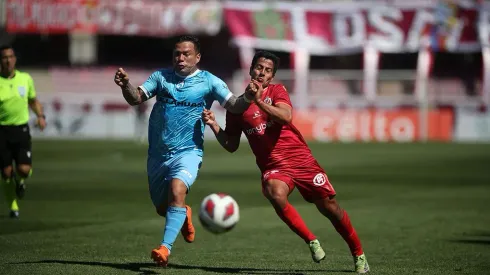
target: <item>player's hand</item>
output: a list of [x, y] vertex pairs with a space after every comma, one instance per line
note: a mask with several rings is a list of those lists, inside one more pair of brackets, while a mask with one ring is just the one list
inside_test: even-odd
[[244, 97], [246, 97], [249, 101], [253, 101], [255, 97], [255, 95], [257, 91], [257, 89], [254, 83], [251, 81], [248, 86], [247, 86], [245, 90]]
[[254, 82], [253, 80], [251, 81], [250, 82], [246, 89], [246, 92], [248, 92], [254, 95], [255, 95], [255, 94], [257, 91], [257, 87]]
[[202, 114], [202, 118], [205, 124], [210, 125], [216, 123], [215, 116], [213, 112], [209, 110], [205, 109], [204, 110]]
[[121, 87], [125, 87], [129, 82], [129, 77], [127, 73], [125, 72], [123, 68], [119, 68], [116, 72], [115, 74], [114, 81], [117, 85]]
[[41, 131], [43, 131], [45, 128], [47, 123], [46, 122], [45, 118], [43, 117], [38, 117], [36, 123], [36, 124]]
[[263, 92], [263, 87], [261, 83], [255, 80], [252, 80], [251, 83], [252, 87], [253, 85], [253, 89], [255, 92], [254, 97], [254, 101], [256, 102], [261, 100]]

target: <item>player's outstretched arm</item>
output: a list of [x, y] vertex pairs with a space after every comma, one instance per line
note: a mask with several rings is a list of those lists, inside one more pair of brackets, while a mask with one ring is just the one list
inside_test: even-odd
[[120, 68], [116, 71], [114, 81], [121, 89], [123, 96], [128, 103], [133, 106], [139, 104], [143, 102], [147, 99], [145, 93], [139, 88], [134, 87], [129, 81], [129, 77], [127, 73], [121, 68]]
[[202, 117], [205, 124], [209, 125], [215, 135], [221, 146], [231, 153], [235, 152], [239, 148], [240, 140], [240, 135], [234, 136], [236, 135], [230, 135], [220, 127], [218, 123], [216, 122], [215, 117], [213, 112], [205, 109], [203, 112]]
[[209, 79], [211, 83], [212, 89], [211, 91], [214, 97], [225, 109], [231, 113], [236, 114], [241, 114], [248, 109], [250, 105], [254, 98], [256, 91], [252, 90], [250, 84], [245, 91], [245, 93], [237, 97], [231, 93], [228, 87], [223, 80], [220, 79], [213, 75], [210, 75]]
[[240, 114], [247, 110], [251, 103], [253, 99], [253, 95], [250, 94], [250, 92], [245, 92], [245, 93], [237, 97], [233, 94], [228, 100], [224, 106], [224, 108], [232, 113], [236, 114]]

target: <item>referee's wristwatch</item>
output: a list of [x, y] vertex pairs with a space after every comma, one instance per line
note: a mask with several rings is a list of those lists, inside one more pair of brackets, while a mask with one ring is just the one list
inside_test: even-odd
[[42, 115], [39, 115], [38, 118], [41, 118], [46, 119], [46, 117], [43, 113]]

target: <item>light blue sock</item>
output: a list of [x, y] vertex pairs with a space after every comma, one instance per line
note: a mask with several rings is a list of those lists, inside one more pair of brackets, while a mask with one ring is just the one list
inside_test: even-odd
[[172, 248], [172, 246], [176, 239], [185, 221], [186, 217], [187, 211], [185, 207], [179, 207], [169, 206], [167, 210], [166, 217], [166, 221], [163, 239], [161, 244], [168, 248], [169, 252]]

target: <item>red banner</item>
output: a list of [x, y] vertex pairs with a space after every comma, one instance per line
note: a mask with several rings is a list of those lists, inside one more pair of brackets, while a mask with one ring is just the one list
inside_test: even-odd
[[217, 34], [221, 27], [222, 6], [218, 3], [173, 1], [169, 2], [150, 0], [141, 0], [137, 1], [125, 0], [112, 1], [108, 0], [7, 0], [6, 7], [6, 27], [8, 32], [47, 33], [64, 33], [74, 31], [80, 31], [95, 32], [105, 34], [132, 35], [159, 36], [169, 36], [187, 33], [205, 33], [211, 35]]
[[307, 140], [328, 141], [337, 141], [348, 142], [353, 141], [376, 142], [394, 141], [395, 142], [411, 142], [421, 140], [423, 131], [426, 130], [428, 140], [437, 141], [451, 141], [453, 133], [453, 112], [449, 110], [437, 110], [429, 111], [427, 117], [427, 129], [422, 129], [423, 124], [420, 120], [420, 110], [377, 110], [373, 111], [369, 110], [321, 111], [312, 112], [312, 111], [295, 113], [293, 122]]
[[456, 52], [480, 51], [480, 45], [478, 31], [478, 22], [479, 8], [475, 4], [469, 3], [458, 5], [449, 8], [442, 5], [436, 5], [437, 1], [411, 1], [381, 4], [375, 1], [351, 2], [339, 2], [316, 4], [294, 4], [284, 3], [270, 4], [247, 2], [227, 2], [225, 6], [225, 20], [239, 46], [276, 50], [293, 51], [299, 47], [306, 49], [313, 54], [342, 54], [361, 51], [367, 42], [382, 52], [417, 52], [424, 39], [430, 41], [433, 49]]

